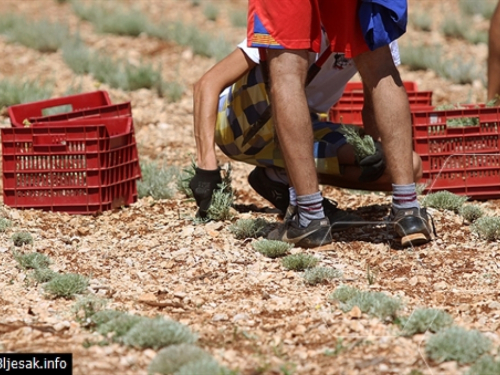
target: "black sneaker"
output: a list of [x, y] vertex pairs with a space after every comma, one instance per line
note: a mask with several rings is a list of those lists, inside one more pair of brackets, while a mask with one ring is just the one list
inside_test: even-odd
[[294, 244], [299, 247], [308, 248], [318, 247], [332, 242], [332, 239], [330, 229], [330, 224], [328, 218], [312, 220], [308, 226], [304, 228], [300, 227], [298, 215], [296, 214], [291, 219], [287, 220], [274, 230], [269, 233], [267, 239], [281, 241]]
[[248, 175], [248, 182], [256, 192], [271, 203], [280, 210], [282, 214], [286, 213], [289, 203], [289, 186], [285, 184], [273, 181], [269, 178], [265, 172], [265, 168], [261, 167], [257, 167]]
[[427, 213], [425, 208], [410, 208], [396, 209], [393, 207], [391, 211], [390, 220], [391, 221], [395, 232], [398, 237], [401, 238], [401, 245], [405, 247], [408, 246], [417, 246], [422, 245], [431, 241], [433, 232], [435, 236], [435, 228], [431, 218]]
[[323, 201], [323, 207], [325, 215], [330, 221], [331, 229], [332, 232], [337, 232], [349, 229], [350, 228], [363, 225], [363, 219], [359, 216], [348, 212], [338, 208], [337, 206], [337, 202], [324, 198]]

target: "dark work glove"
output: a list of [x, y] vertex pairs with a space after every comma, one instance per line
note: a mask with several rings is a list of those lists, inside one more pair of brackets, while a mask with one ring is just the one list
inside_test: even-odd
[[205, 218], [211, 203], [213, 192], [218, 188], [218, 184], [222, 184], [222, 180], [219, 168], [215, 170], [206, 170], [198, 168], [195, 168], [195, 174], [189, 184], [189, 186], [193, 193], [193, 195], [199, 208], [196, 215], [198, 217]]
[[359, 161], [358, 163], [361, 169], [361, 174], [359, 178], [358, 177], [359, 182], [372, 182], [378, 180], [383, 174], [385, 170], [386, 166], [384, 157], [382, 147], [380, 142], [375, 142], [376, 151], [375, 154], [366, 157]]

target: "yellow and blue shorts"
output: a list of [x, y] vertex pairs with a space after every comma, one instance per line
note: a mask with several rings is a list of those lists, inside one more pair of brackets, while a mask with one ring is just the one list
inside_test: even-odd
[[[283, 156], [279, 148], [272, 119], [271, 117], [258, 132], [245, 143], [244, 138], [269, 105], [269, 101], [261, 71], [260, 66], [256, 66], [220, 96], [215, 135], [215, 141], [222, 152], [232, 159], [261, 167], [277, 167], [284, 168]], [[317, 172], [330, 175], [340, 175], [340, 169], [337, 156], [338, 149], [346, 143], [346, 138], [338, 131], [341, 125], [319, 120], [317, 116], [312, 116], [312, 122], [314, 137], [314, 155]]]

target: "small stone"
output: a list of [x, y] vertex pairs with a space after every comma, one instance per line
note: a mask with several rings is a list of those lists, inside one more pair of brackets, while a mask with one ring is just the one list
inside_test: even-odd
[[90, 230], [88, 229], [90, 228], [84, 227], [79, 227], [77, 230], [78, 234], [84, 236], [88, 234]]
[[448, 287], [447, 283], [443, 281], [442, 281], [433, 285], [434, 290], [438, 290], [436, 291], [442, 290], [446, 290]]
[[232, 321], [235, 322], [243, 320], [248, 320], [249, 318], [248, 314], [242, 313], [238, 313], [240, 314], [237, 314], [233, 317]]
[[362, 315], [362, 313], [359, 307], [358, 306], [354, 306], [349, 313], [349, 315], [351, 318], [352, 319], [360, 319]]
[[215, 314], [212, 319], [212, 321], [216, 322], [223, 321], [227, 321], [228, 319], [228, 315], [223, 313], [221, 314]]

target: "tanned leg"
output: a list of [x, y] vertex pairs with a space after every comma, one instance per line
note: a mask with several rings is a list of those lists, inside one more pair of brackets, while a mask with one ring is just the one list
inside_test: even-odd
[[359, 72], [363, 80], [365, 95], [370, 95], [373, 108], [373, 118], [380, 136], [386, 158], [387, 168], [392, 178], [393, 183], [401, 185], [410, 184], [414, 182], [412, 163], [412, 135], [410, 111], [407, 94], [398, 71], [394, 64], [389, 46], [385, 46], [359, 55], [354, 59]]
[[268, 54], [271, 83], [271, 93], [275, 126], [279, 140], [281, 150], [286, 163], [288, 176], [298, 195], [308, 195], [318, 192], [319, 188], [313, 154], [313, 132], [305, 94], [305, 82], [308, 65], [308, 51], [297, 51], [268, 49]]
[[500, 95], [500, 2], [499, 2], [492, 18], [490, 22], [489, 39], [488, 71], [488, 100], [495, 99], [496, 95]]

